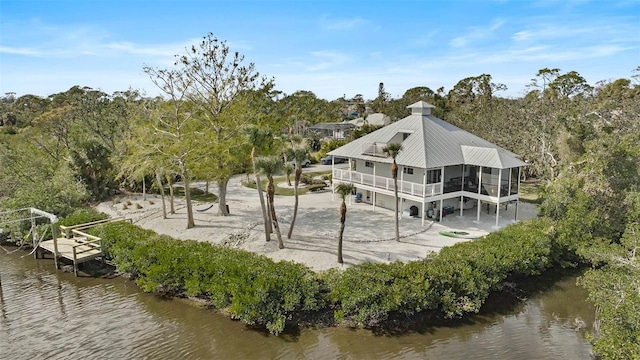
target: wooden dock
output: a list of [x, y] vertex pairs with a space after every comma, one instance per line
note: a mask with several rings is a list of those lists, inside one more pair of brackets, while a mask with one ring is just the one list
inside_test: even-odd
[[78, 276], [78, 265], [85, 262], [98, 258], [104, 259], [104, 254], [102, 250], [102, 239], [98, 237], [80, 231], [102, 224], [120, 221], [124, 221], [127, 219], [123, 218], [109, 219], [71, 226], [60, 226], [61, 232], [66, 237], [58, 237], [40, 242], [37, 248], [53, 253], [57, 268], [57, 259], [61, 257], [72, 261], [75, 275]]
[[50, 252], [56, 254], [60, 257], [73, 261], [74, 265], [74, 271], [77, 276], [77, 265], [81, 263], [101, 257], [103, 254], [100, 244], [90, 243], [80, 240], [79, 242], [77, 238], [59, 238], [55, 239], [47, 240], [40, 243], [40, 248]]

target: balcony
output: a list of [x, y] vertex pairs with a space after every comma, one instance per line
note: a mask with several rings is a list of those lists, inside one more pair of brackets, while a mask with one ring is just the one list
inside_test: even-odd
[[[394, 187], [393, 179], [385, 177], [351, 171], [344, 169], [333, 169], [333, 179], [345, 182], [369, 186], [379, 189], [393, 191]], [[421, 197], [427, 197], [441, 194], [442, 190], [441, 183], [429, 184], [425, 186], [422, 184], [411, 182], [398, 180], [398, 192], [403, 194]]]

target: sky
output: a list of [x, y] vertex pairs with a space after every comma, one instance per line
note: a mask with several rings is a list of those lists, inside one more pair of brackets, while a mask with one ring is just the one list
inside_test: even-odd
[[298, 90], [312, 91], [320, 98], [331, 100], [344, 96], [349, 99], [360, 93], [366, 99], [376, 98], [381, 81], [392, 98], [400, 98], [407, 89], [418, 86], [449, 90], [459, 81], [467, 77], [490, 74], [494, 83], [505, 84], [508, 89], [498, 95], [510, 97], [522, 96], [540, 68], [560, 68], [562, 73], [576, 71], [592, 85], [599, 81], [631, 77], [640, 65], [640, 0], [454, 0], [444, 1], [394, 0], [297, 0], [281, 1], [261, 0], [211, 1], [73, 0], [0, 0], [0, 96], [9, 92], [46, 96], [65, 91], [75, 85], [85, 86], [111, 93], [132, 88], [151, 96], [160, 94], [143, 70], [144, 65], [166, 70], [172, 67], [174, 56], [183, 53], [210, 32], [244, 56], [246, 64], [253, 63], [260, 74], [274, 79], [277, 89], [289, 95]]

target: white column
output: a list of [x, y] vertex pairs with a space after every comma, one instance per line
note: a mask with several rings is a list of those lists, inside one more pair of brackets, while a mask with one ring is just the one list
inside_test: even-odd
[[479, 167], [478, 184], [478, 189], [477, 193], [480, 194], [481, 194], [482, 180], [482, 166]]
[[520, 185], [521, 173], [521, 167], [519, 167], [518, 170], [518, 178], [517, 189], [518, 197], [516, 200], [515, 219], [516, 222], [518, 219], [518, 214], [519, 196]]
[[[404, 202], [404, 198], [399, 198], [401, 199], [398, 199], [400, 203], [399, 206], [400, 218], [401, 220], [403, 216]], [[404, 175], [404, 171], [405, 167], [403, 164], [402, 169], [402, 170], [400, 182], [400, 189], [403, 189]], [[402, 194], [401, 190], [400, 193]]]
[[[352, 175], [352, 161], [353, 160], [349, 159], [349, 183], [352, 184], [353, 184]], [[349, 196], [349, 205], [352, 205], [352, 202], [353, 196]], [[332, 157], [332, 161], [333, 163], [333, 159]]]
[[335, 169], [333, 161], [333, 156], [332, 158], [332, 169], [331, 167], [332, 181], [332, 201], [335, 201], [335, 188], [336, 184], [335, 173]]
[[423, 199], [426, 195], [426, 179], [427, 169], [424, 169], [423, 174], [423, 195], [422, 193]]
[[376, 165], [374, 161], [373, 166], [373, 206], [373, 211], [375, 211], [376, 207], [376, 192], [377, 194], [376, 187]]
[[426, 215], [425, 204], [426, 188], [426, 184], [427, 168], [423, 169], [423, 185], [422, 204], [422, 212], [421, 214], [422, 222], [421, 224], [423, 227], [425, 222], [424, 219]]
[[503, 170], [501, 169], [499, 169], [498, 184], [498, 189], [497, 193], [498, 199], [496, 205], [496, 220], [495, 227], [498, 228], [499, 224], [499, 215], [500, 207], [501, 187], [501, 178]]
[[511, 190], [512, 171], [512, 168], [509, 168], [509, 172], [508, 189], [508, 194], [506, 195], [510, 196], [511, 194], [510, 192]]
[[[477, 193], [479, 196], [481, 192], [482, 180], [482, 166], [480, 166], [478, 172], [478, 188]], [[476, 222], [479, 223], [480, 221], [481, 202], [479, 198], [477, 201], [477, 217]]]
[[442, 222], [443, 212], [443, 199], [441, 199], [440, 202], [440, 207], [439, 212], [440, 210], [439, 218], [439, 222]]
[[[465, 176], [465, 166], [463, 163], [462, 168], [462, 172], [461, 176], [462, 182], [461, 180], [462, 186], [461, 190], [464, 194], [465, 179], [464, 174]], [[464, 195], [461, 195], [460, 202], [460, 212], [459, 216], [462, 217], [463, 215], [464, 197]]]

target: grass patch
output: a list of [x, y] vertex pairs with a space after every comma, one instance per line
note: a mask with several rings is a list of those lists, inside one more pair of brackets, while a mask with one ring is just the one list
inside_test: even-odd
[[[202, 190], [197, 188], [190, 188], [191, 199], [195, 201], [210, 202], [215, 202], [218, 198], [216, 194], [210, 193], [206, 193]], [[184, 197], [184, 188], [182, 187], [174, 186], [174, 196], [179, 197]], [[167, 187], [166, 191], [167, 195], [169, 191]]]
[[542, 202], [542, 198], [539, 195], [539, 190], [541, 185], [538, 180], [528, 180], [520, 183], [520, 194], [519, 199], [522, 201], [535, 204], [539, 204]]
[[[286, 176], [280, 176], [274, 177], [275, 189], [275, 195], [290, 196], [294, 196], [294, 188], [286, 188], [278, 186], [280, 184], [286, 183]], [[312, 172], [304, 173], [303, 175], [313, 178], [319, 176], [328, 176], [332, 173], [329, 171], [319, 171], [317, 172]], [[242, 182], [243, 186], [250, 187], [248, 188], [256, 189], [256, 185], [254, 179]], [[299, 187], [298, 192], [299, 195], [303, 195], [309, 192], [312, 186], [307, 187]], [[263, 191], [265, 191], [268, 183], [266, 179], [262, 178], [261, 183], [263, 187]], [[294, 177], [292, 174], [291, 179], [292, 185], [294, 181]]]

